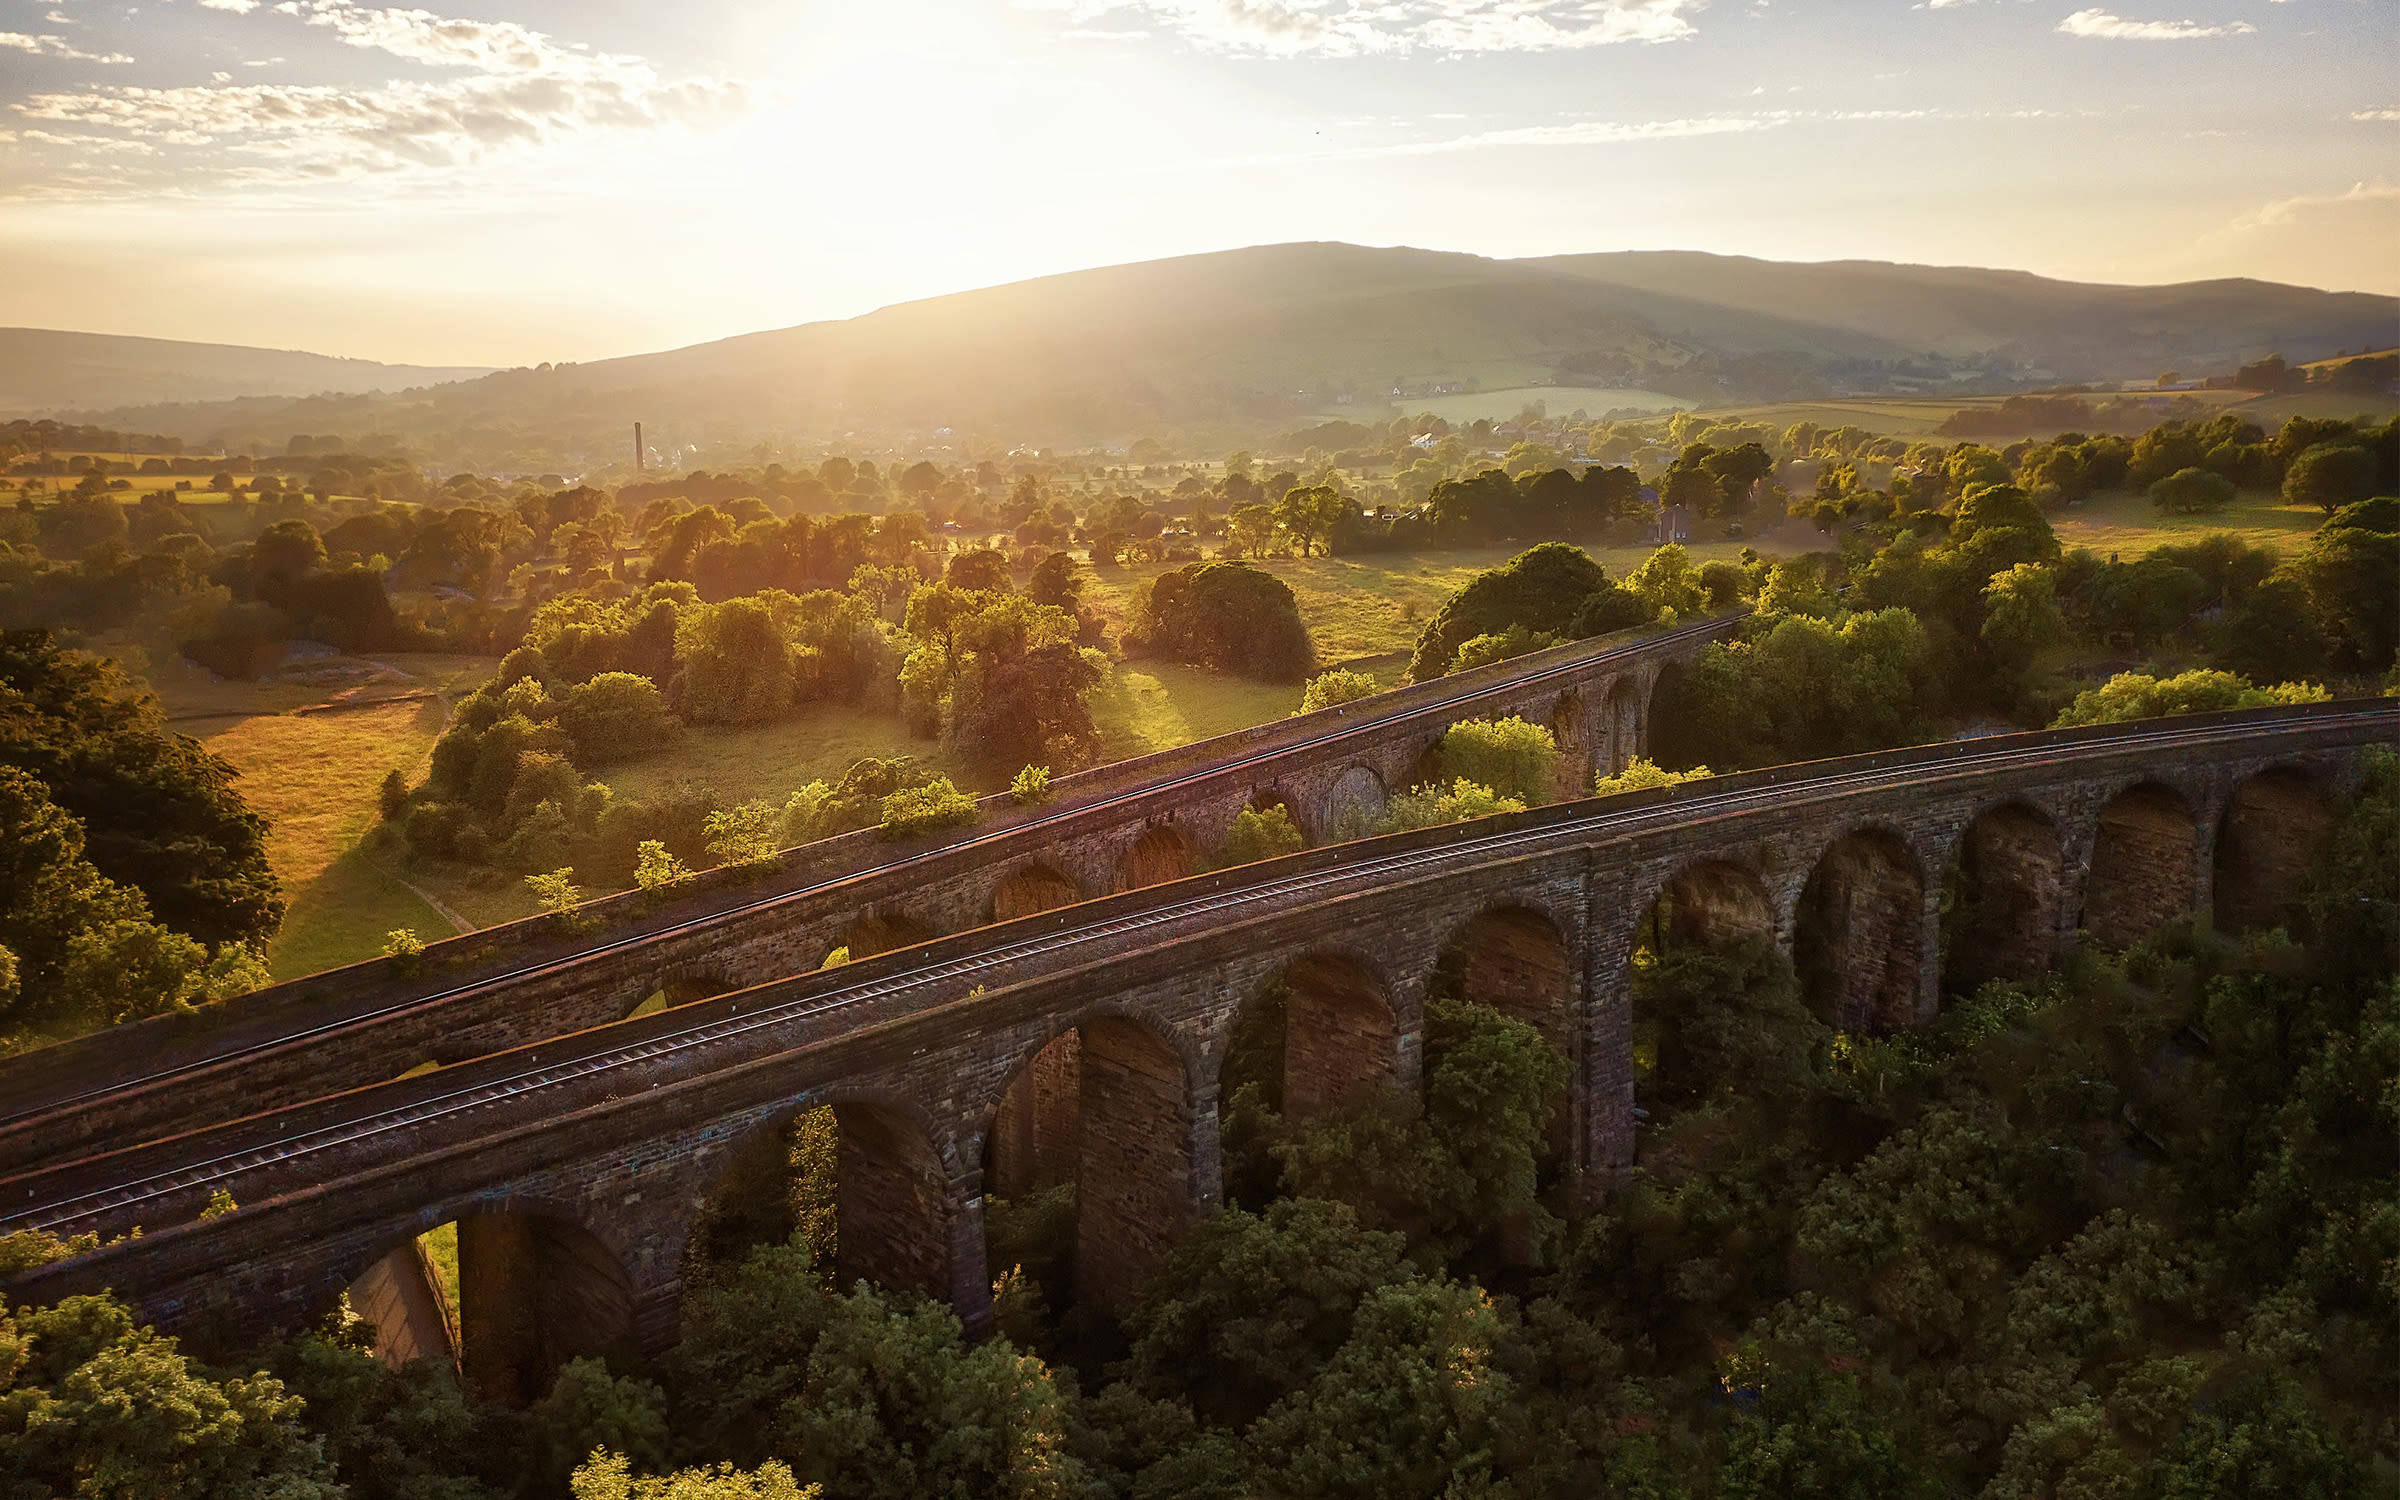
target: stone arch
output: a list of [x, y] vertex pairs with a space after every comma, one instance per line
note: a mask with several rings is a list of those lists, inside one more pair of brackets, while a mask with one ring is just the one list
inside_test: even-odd
[[404, 1240], [379, 1257], [349, 1286], [351, 1306], [377, 1326], [377, 1354], [392, 1364], [423, 1357], [455, 1361], [464, 1380], [490, 1400], [519, 1407], [545, 1395], [559, 1368], [574, 1358], [632, 1351], [635, 1337], [633, 1290], [621, 1260], [599, 1236], [561, 1214], [532, 1210], [471, 1212]]
[[1949, 904], [1944, 935], [1943, 981], [1946, 989], [1965, 995], [1990, 979], [2029, 980], [2046, 971], [2053, 959], [2067, 897], [2065, 859], [2058, 829], [2047, 815], [2025, 802], [2009, 802], [1983, 810], [1963, 831], [1949, 873]]
[[1802, 893], [1796, 925], [1794, 958], [1805, 1000], [1829, 1023], [1848, 1031], [1890, 1031], [1916, 1024], [1924, 988], [1925, 884], [1915, 854], [1900, 837], [1884, 828], [1860, 828], [1836, 840], [1819, 859]]
[[1560, 760], [1555, 795], [1564, 801], [1587, 794], [1593, 778], [1594, 758], [1590, 719], [1580, 693], [1570, 690], [1561, 694], [1549, 715], [1548, 725], [1560, 754]]
[[1388, 794], [1382, 779], [1372, 767], [1355, 764], [1345, 768], [1335, 777], [1326, 795], [1323, 822], [1328, 842], [1338, 842], [1367, 835], [1384, 808]]
[[1681, 769], [1707, 762], [1711, 729], [1689, 689], [1692, 663], [1680, 658], [1664, 663], [1650, 683], [1646, 706], [1639, 719], [1646, 730], [1649, 758], [1663, 767]]
[[1084, 899], [1082, 891], [1072, 879], [1051, 865], [1036, 862], [1024, 865], [1001, 879], [995, 887], [990, 903], [989, 920], [996, 923], [1076, 904]]
[[2082, 925], [2095, 941], [2112, 948], [2125, 948], [2193, 911], [2198, 824], [2185, 796], [2160, 782], [2143, 782], [2124, 790], [2100, 811], [2083, 898]]
[[1641, 751], [1642, 693], [1638, 682], [1630, 675], [1613, 679], [1603, 706], [1599, 763], [1595, 770], [1613, 776], [1621, 773]]
[[1071, 1030], [1048, 1041], [1010, 1082], [984, 1142], [984, 1170], [986, 1191], [1010, 1200], [1072, 1180], [1076, 1172], [1080, 1115], [1080, 1032]]
[[740, 986], [714, 972], [704, 971], [695, 973], [678, 973], [667, 976], [643, 999], [627, 1012], [627, 1018], [637, 1017], [731, 992]]
[[2316, 779], [2296, 767], [2272, 767], [2243, 781], [2228, 800], [2214, 845], [2212, 887], [2215, 925], [2229, 932], [2274, 926], [2297, 881], [2323, 853], [2332, 832], [2333, 814]]
[[1313, 846], [1315, 841], [1311, 836], [1311, 824], [1300, 806], [1278, 789], [1270, 787], [1255, 791], [1245, 805], [1248, 810], [1264, 813], [1275, 808], [1281, 808], [1293, 827], [1300, 832], [1304, 846]]
[[749, 1134], [723, 1166], [686, 1238], [686, 1279], [735, 1262], [755, 1247], [804, 1234], [840, 1286], [860, 1280], [945, 1300], [951, 1293], [944, 1164], [926, 1124], [914, 1106], [879, 1095], [840, 1092], [787, 1109]]
[[1714, 947], [1747, 940], [1773, 945], [1777, 933], [1773, 899], [1756, 872], [1729, 860], [1704, 859], [1682, 866], [1667, 880], [1649, 908], [1642, 929], [1656, 948], [1688, 946]]
[[1194, 873], [1199, 863], [1190, 839], [1174, 825], [1161, 823], [1150, 827], [1128, 849], [1120, 862], [1116, 883], [1117, 891], [1128, 891], [1184, 878]]
[[1554, 1046], [1566, 1051], [1570, 1046], [1575, 979], [1563, 927], [1547, 913], [1525, 904], [1501, 904], [1479, 912], [1458, 927], [1443, 950], [1440, 965], [1444, 978], [1454, 980], [1464, 998], [1485, 1004], [1534, 1027]]
[[937, 935], [930, 927], [902, 913], [871, 911], [861, 916], [851, 924], [835, 947], [847, 949], [850, 960], [854, 962], [901, 949], [933, 941]]
[[1422, 786], [1441, 783], [1444, 779], [1441, 750], [1442, 736], [1437, 736], [1420, 748], [1412, 760], [1404, 782], [1404, 790], [1413, 790]]
[[1358, 1090], [1394, 1079], [1399, 1033], [1387, 986], [1374, 967], [1355, 955], [1329, 951], [1309, 953], [1286, 964], [1242, 1006], [1220, 1065], [1220, 1099], [1231, 1093], [1231, 1078], [1251, 1076], [1265, 1087], [1271, 1104], [1290, 1122], [1307, 1120], [1339, 1106]]

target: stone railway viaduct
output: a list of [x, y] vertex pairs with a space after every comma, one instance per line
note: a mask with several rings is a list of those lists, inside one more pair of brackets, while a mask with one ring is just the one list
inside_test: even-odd
[[1395, 792], [1427, 780], [1438, 739], [1459, 718], [1516, 714], [1551, 727], [1564, 751], [1561, 796], [1585, 794], [1596, 769], [1618, 770], [1645, 747], [1657, 682], [1738, 622], [1729, 616], [1646, 637], [1585, 641], [1058, 780], [1050, 804], [1020, 809], [1005, 796], [985, 800], [976, 830], [937, 848], [896, 849], [869, 830], [789, 850], [767, 867], [711, 872], [664, 900], [631, 893], [579, 909], [597, 932], [577, 939], [544, 918], [430, 945], [416, 975], [399, 979], [380, 961], [308, 977], [190, 1015], [161, 1017], [0, 1063], [0, 1173], [383, 1081], [420, 1062], [449, 1064], [619, 1020], [649, 1001], [678, 1004], [814, 970], [839, 946], [858, 959], [984, 925], [1193, 874], [1244, 807], [1282, 804], [1312, 845], [1338, 838]]
[[[382, 1327], [387, 1354], [457, 1351], [468, 1378], [505, 1399], [532, 1395], [567, 1356], [672, 1339], [685, 1249], [727, 1167], [802, 1111], [830, 1105], [838, 1127], [839, 1273], [947, 1298], [973, 1328], [989, 1320], [983, 1195], [1062, 1176], [1077, 1182], [1077, 1295], [1120, 1304], [1185, 1226], [1219, 1200], [1219, 1080], [1238, 1019], [1268, 995], [1282, 996], [1286, 1112], [1304, 1117], [1369, 1084], [1418, 1085], [1422, 1012], [1432, 975], [1447, 968], [1473, 996], [1536, 1025], [1571, 1057], [1562, 1143], [1571, 1190], [1588, 1201], [1636, 1158], [1630, 962], [1639, 929], [1655, 919], [1675, 944], [1759, 938], [1794, 956], [1810, 1001], [1845, 1027], [1891, 1030], [1928, 1020], [1945, 985], [2037, 972], [2073, 941], [2121, 944], [2190, 913], [2232, 928], [2263, 924], [2317, 847], [2368, 746], [2400, 741], [2400, 704], [2379, 699], [2000, 737], [1762, 771], [1319, 849], [1004, 921], [829, 971], [803, 974], [402, 1079], [0, 1178], [0, 1228], [147, 1233], [15, 1278], [12, 1294], [42, 1298], [111, 1286], [167, 1326], [249, 1335], [314, 1317], [345, 1287]], [[456, 1221], [463, 1278], [455, 1315], [429, 1287], [417, 1236]], [[219, 1189], [239, 1211], [199, 1217]], [[1958, 894], [1944, 945], [1945, 883]]]

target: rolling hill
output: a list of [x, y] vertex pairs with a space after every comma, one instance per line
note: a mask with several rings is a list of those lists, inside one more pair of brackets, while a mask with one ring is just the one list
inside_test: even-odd
[[2220, 370], [2278, 348], [2296, 361], [2394, 339], [2400, 300], [2240, 280], [2138, 288], [2069, 283], [2013, 272], [1856, 262], [1793, 264], [1688, 253], [1588, 255], [1512, 261], [1449, 253], [1324, 243], [1270, 246], [1075, 272], [887, 307], [869, 314], [619, 359], [500, 372], [402, 395], [110, 410], [112, 424], [188, 436], [379, 431], [468, 452], [492, 442], [525, 441], [562, 458], [617, 454], [634, 419], [667, 441], [736, 432], [919, 437], [947, 428], [974, 439], [1042, 443], [1125, 439], [1146, 432], [1235, 433], [1334, 409], [1365, 416], [1443, 390], [1547, 383], [1642, 387], [1708, 402], [1775, 400], [1854, 392], [1958, 392]]
[[0, 415], [30, 416], [161, 403], [214, 402], [243, 397], [296, 397], [325, 392], [395, 391], [475, 378], [488, 372], [482, 367], [418, 367], [241, 346], [24, 328], [0, 328]]

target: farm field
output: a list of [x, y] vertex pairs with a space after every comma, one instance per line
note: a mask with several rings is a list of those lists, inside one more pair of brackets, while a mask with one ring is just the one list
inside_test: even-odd
[[[1480, 420], [1503, 421], [1513, 418], [1528, 404], [1541, 401], [1550, 417], [1563, 417], [1580, 408], [1596, 419], [1611, 410], [1631, 408], [1661, 415], [1694, 407], [1697, 403], [1685, 398], [1632, 388], [1601, 388], [1547, 385], [1523, 385], [1499, 389], [1420, 398], [1395, 398], [1385, 403], [1381, 412], [1370, 406], [1367, 412], [1387, 420], [1392, 416], [1430, 412], [1457, 426]], [[1362, 421], [1357, 407], [1333, 409], [1324, 415]]]
[[2271, 492], [2243, 492], [2224, 510], [2204, 515], [2182, 516], [2161, 514], [2144, 495], [2118, 492], [2100, 493], [2049, 517], [2062, 548], [2085, 547], [2101, 555], [2142, 556], [2163, 546], [2185, 543], [2212, 532], [2231, 532], [2253, 546], [2272, 547], [2286, 557], [2294, 555], [2326, 518], [2314, 507], [2287, 505]]

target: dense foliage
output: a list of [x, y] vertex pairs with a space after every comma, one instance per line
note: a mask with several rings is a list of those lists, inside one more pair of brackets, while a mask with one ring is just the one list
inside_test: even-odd
[[1270, 574], [1240, 562], [1213, 562], [1176, 568], [1154, 580], [1136, 606], [1124, 638], [1128, 650], [1277, 682], [1301, 680], [1315, 664], [1315, 651], [1289, 585]]

